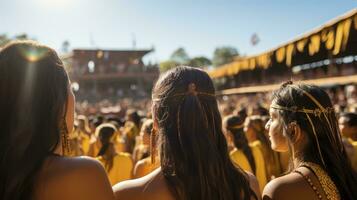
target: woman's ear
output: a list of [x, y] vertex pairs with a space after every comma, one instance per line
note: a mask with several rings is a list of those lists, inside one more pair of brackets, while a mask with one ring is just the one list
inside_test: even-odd
[[304, 135], [301, 128], [300, 127], [296, 122], [292, 122], [289, 124], [289, 128], [291, 132], [291, 137], [293, 142], [298, 144], [303, 142], [304, 140]]

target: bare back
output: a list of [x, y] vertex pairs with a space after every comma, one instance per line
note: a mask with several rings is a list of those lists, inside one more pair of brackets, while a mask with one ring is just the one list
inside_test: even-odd
[[[113, 188], [114, 192], [117, 200], [145, 200], [149, 199], [162, 200], [175, 200], [176, 198], [169, 189], [164, 177], [161, 171], [160, 167], [149, 174], [141, 178], [122, 182], [117, 184]], [[252, 189], [256, 194], [259, 200], [260, 198], [259, 185], [254, 175], [249, 174], [249, 181]]]
[[145, 200], [149, 199], [162, 200], [175, 200], [174, 196], [170, 191], [166, 183], [165, 178], [161, 172], [161, 168], [158, 168], [149, 174], [141, 178], [126, 181], [116, 184], [113, 188], [115, 195], [116, 199], [124, 200], [128, 199], [129, 200]]

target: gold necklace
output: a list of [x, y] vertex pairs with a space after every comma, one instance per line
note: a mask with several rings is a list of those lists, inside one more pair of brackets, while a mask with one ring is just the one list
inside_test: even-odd
[[311, 188], [312, 188], [319, 199], [320, 200], [322, 200], [322, 196], [319, 191], [318, 191], [316, 187], [313, 183], [310, 177], [306, 175], [305, 175], [301, 172], [296, 169], [294, 172], [297, 173], [303, 177], [309, 184]]
[[304, 162], [300, 165], [307, 168], [313, 172], [318, 179], [319, 182], [328, 200], [340, 200], [340, 195], [338, 190], [336, 186], [332, 180], [329, 176], [323, 169], [322, 167], [314, 163], [310, 162]]

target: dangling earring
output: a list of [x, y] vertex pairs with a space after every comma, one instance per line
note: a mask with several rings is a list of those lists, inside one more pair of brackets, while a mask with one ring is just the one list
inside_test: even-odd
[[61, 124], [60, 130], [62, 142], [62, 152], [63, 156], [70, 155], [71, 150], [69, 140], [69, 136], [66, 123], [65, 119], [64, 119]]
[[150, 148], [151, 156], [150, 154], [151, 158], [151, 164], [154, 164], [155, 163], [156, 151], [156, 130], [155, 132], [154, 127], [151, 131], [150, 138]]

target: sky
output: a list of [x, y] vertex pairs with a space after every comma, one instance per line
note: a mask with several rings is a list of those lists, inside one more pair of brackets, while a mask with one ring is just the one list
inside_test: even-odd
[[[132, 49], [134, 37], [136, 42], [136, 49], [146, 49], [155, 48], [154, 52], [145, 57], [145, 61], [158, 62], [169, 59], [172, 52], [179, 47], [183, 47], [191, 57], [204, 56], [211, 58], [216, 47], [227, 46], [235, 47], [240, 54], [247, 55], [257, 54], [275, 47], [297, 37], [302, 34], [322, 25], [328, 21], [357, 7], [357, 0], [221, 0], [0, 0], [0, 34], [6, 34], [11, 37], [24, 33], [35, 39], [60, 51], [63, 42], [68, 40], [71, 48]], [[255, 32], [261, 41], [256, 45], [252, 46], [250, 39]]]

